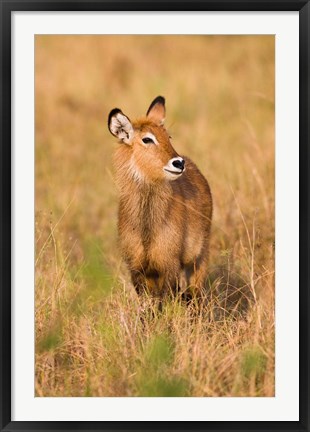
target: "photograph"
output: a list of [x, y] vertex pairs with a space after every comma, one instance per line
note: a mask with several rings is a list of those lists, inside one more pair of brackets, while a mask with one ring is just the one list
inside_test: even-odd
[[36, 34], [34, 38], [35, 168], [35, 371], [34, 393], [36, 397], [204, 397], [275, 398], [275, 104], [275, 35], [94, 35]]

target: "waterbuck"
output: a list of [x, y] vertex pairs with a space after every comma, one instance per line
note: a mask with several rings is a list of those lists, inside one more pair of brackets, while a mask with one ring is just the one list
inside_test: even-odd
[[116, 108], [111, 111], [108, 118], [108, 126], [111, 133], [120, 140], [115, 156], [116, 179], [120, 195], [118, 223], [120, 245], [123, 257], [130, 271], [132, 282], [138, 294], [145, 290], [152, 295], [162, 298], [167, 293], [175, 294], [180, 292], [187, 298], [195, 293], [201, 295], [207, 275], [209, 241], [212, 213], [212, 198], [208, 183], [195, 164], [188, 158], [177, 153], [171, 143], [171, 138], [164, 126], [165, 114], [165, 99], [159, 95], [151, 104], [145, 116], [132, 122], [121, 110]]

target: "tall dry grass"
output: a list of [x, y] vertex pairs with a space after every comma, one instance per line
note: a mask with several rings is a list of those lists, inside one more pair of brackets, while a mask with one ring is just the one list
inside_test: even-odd
[[[36, 278], [35, 302], [36, 338], [36, 396], [274, 396], [274, 37], [265, 36], [36, 36], [35, 46], [36, 90]], [[119, 107], [131, 117], [143, 114], [153, 98], [161, 93], [167, 100], [167, 126], [173, 137], [173, 145], [179, 153], [189, 155], [208, 179], [213, 193], [214, 211], [210, 257], [212, 294], [205, 309], [198, 311], [194, 304], [186, 306], [178, 299], [168, 300], [160, 314], [152, 298], [137, 299], [117, 246], [117, 196], [111, 163], [115, 142], [107, 129], [107, 115], [112, 108]], [[245, 288], [253, 300], [246, 314], [232, 314], [226, 302], [230, 285]]]

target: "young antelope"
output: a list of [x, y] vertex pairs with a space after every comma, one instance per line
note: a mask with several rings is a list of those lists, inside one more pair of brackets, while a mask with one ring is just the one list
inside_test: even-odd
[[212, 213], [212, 199], [209, 184], [197, 167], [190, 159], [177, 153], [171, 143], [171, 138], [164, 126], [165, 114], [165, 99], [159, 95], [151, 104], [147, 112], [146, 116], [132, 122], [120, 109], [115, 108], [109, 113], [108, 124], [109, 130], [120, 141], [115, 156], [116, 179], [120, 195], [118, 222], [119, 238], [122, 255], [130, 270], [132, 282], [138, 294], [145, 290], [151, 294], [161, 298], [169, 292], [173, 294], [180, 292], [186, 298], [190, 298], [194, 293], [199, 296], [203, 291], [207, 274], [209, 241]]

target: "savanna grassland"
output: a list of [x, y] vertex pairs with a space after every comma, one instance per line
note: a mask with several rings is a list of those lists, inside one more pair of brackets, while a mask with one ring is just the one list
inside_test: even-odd
[[[274, 36], [35, 36], [35, 175], [36, 251], [35, 274], [36, 376], [35, 391], [38, 396], [274, 396], [274, 101]], [[214, 202], [214, 211], [210, 255], [210, 295], [206, 307], [198, 309], [194, 302], [187, 306], [177, 298], [167, 300], [161, 313], [150, 297], [137, 298], [120, 255], [117, 242], [117, 195], [111, 158], [117, 143], [107, 129], [107, 116], [112, 108], [118, 107], [131, 118], [145, 113], [150, 103], [158, 95], [165, 95], [167, 107], [166, 125], [173, 138], [173, 145], [179, 154], [187, 155], [196, 163], [210, 183]], [[229, 296], [233, 288], [251, 301], [247, 311], [239, 311], [239, 300], [231, 306]]]

